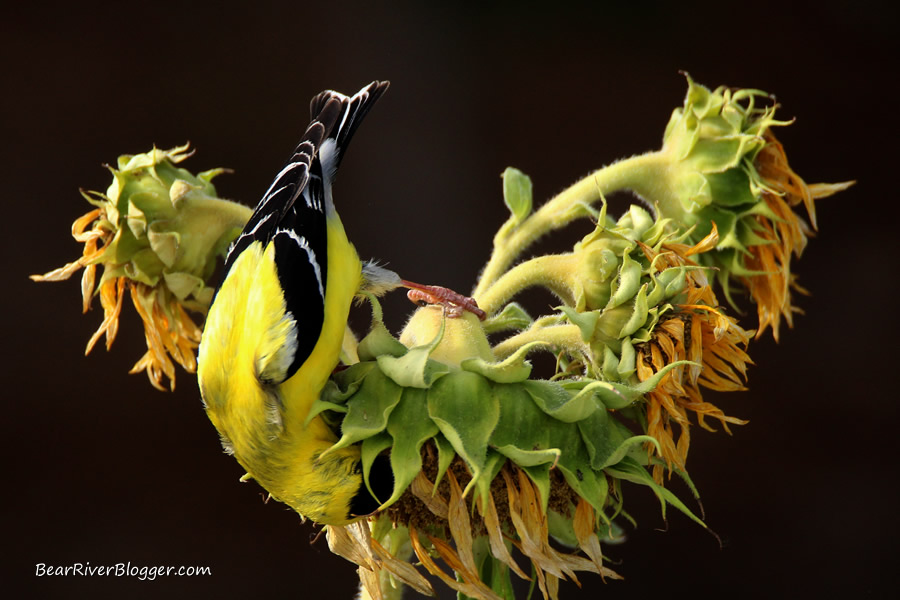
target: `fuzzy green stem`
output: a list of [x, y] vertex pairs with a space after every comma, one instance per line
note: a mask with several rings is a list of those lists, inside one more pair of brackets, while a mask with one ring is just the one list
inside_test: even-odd
[[543, 342], [573, 353], [584, 353], [588, 352], [578, 327], [570, 324], [542, 327], [534, 327], [506, 339], [494, 346], [493, 351], [497, 358], [501, 360], [511, 355], [520, 348], [529, 343], [536, 342]]
[[577, 264], [572, 254], [564, 255], [547, 255], [534, 258], [519, 264], [506, 272], [478, 299], [479, 307], [490, 315], [499, 311], [505, 303], [512, 299], [515, 295], [527, 288], [540, 285], [545, 287], [558, 296], [564, 304], [573, 305], [574, 301], [568, 283]]
[[564, 227], [577, 218], [593, 216], [591, 205], [609, 194], [619, 190], [630, 189], [643, 196], [656, 198], [660, 185], [655, 183], [661, 169], [665, 169], [667, 158], [662, 152], [652, 152], [619, 161], [598, 170], [572, 185], [542, 206], [535, 212], [515, 227], [501, 229], [494, 241], [494, 250], [472, 295], [481, 306], [488, 291], [525, 249], [546, 233]]

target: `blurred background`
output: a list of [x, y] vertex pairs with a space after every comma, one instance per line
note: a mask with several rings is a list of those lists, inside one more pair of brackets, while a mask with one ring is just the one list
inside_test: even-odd
[[[77, 189], [105, 190], [110, 177], [102, 166], [122, 154], [191, 142], [198, 153], [184, 165], [194, 172], [224, 165], [235, 170], [215, 182], [221, 195], [254, 205], [307, 125], [309, 98], [326, 87], [352, 93], [373, 79], [391, 79], [392, 87], [361, 128], [342, 167], [335, 197], [347, 231], [363, 257], [380, 257], [407, 278], [469, 291], [489, 252], [493, 233], [506, 217], [499, 174], [511, 165], [531, 175], [538, 203], [608, 161], [659, 147], [669, 112], [683, 102], [685, 69], [700, 83], [758, 88], [777, 94], [782, 118], [797, 117], [795, 125], [777, 131], [795, 170], [809, 182], [859, 180], [853, 189], [818, 203], [820, 233], [794, 268], [813, 295], [799, 302], [806, 312], [776, 345], [768, 336], [751, 344], [750, 391], [713, 398], [728, 414], [751, 420], [731, 436], [694, 429], [688, 468], [702, 495], [707, 521], [723, 543], [673, 510], [666, 524], [650, 491], [626, 487], [627, 504], [638, 521], [626, 544], [606, 550], [626, 581], [603, 584], [595, 575], [562, 586], [563, 597], [645, 598], [654, 592], [708, 597], [809, 597], [846, 591], [869, 597], [895, 576], [898, 496], [895, 451], [898, 395], [891, 379], [896, 319], [896, 261], [887, 250], [898, 219], [891, 186], [896, 175], [896, 36], [880, 2], [816, 2], [801, 6], [736, 3], [609, 6], [604, 3], [482, 2], [256, 2], [16, 4], [0, 23], [2, 178], [7, 233], [2, 236], [7, 292], [0, 296], [4, 326], [2, 450], [5, 464], [3, 582], [28, 598], [282, 597], [350, 599], [357, 588], [354, 566], [329, 553], [324, 538], [311, 545], [316, 529], [276, 502], [265, 504], [258, 485], [237, 483], [242, 471], [220, 448], [216, 433], [202, 411], [194, 377], [179, 370], [176, 393], [157, 393], [143, 376], [126, 374], [145, 349], [140, 323], [128, 306], [113, 351], [83, 356], [85, 343], [103, 318], [99, 305], [82, 317], [78, 276], [66, 283], [31, 283], [26, 275], [45, 272], [79, 256], [82, 248], [69, 237], [70, 222], [89, 209]], [[134, 578], [34, 577], [36, 563], [110, 565], [129, 561], [135, 565], [209, 565], [212, 576], [141, 581]], [[387, 300], [388, 324], [397, 331], [409, 307], [401, 293]], [[563, 249], [587, 231], [583, 225], [548, 243]], [[613, 198], [612, 212], [626, 209], [629, 198]]]

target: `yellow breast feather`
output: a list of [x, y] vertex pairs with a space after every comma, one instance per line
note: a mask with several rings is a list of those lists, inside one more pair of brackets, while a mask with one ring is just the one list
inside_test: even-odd
[[[224, 279], [210, 307], [198, 357], [198, 378], [207, 414], [218, 430], [227, 451], [274, 497], [321, 524], [344, 524], [375, 509], [378, 505], [361, 484], [359, 447], [346, 448], [323, 454], [338, 438], [319, 415], [306, 423], [311, 408], [339, 361], [350, 305], [363, 284], [363, 265], [345, 233], [332, 199], [333, 180], [346, 148], [360, 122], [388, 86], [387, 82], [375, 82], [349, 97], [329, 90], [316, 95], [310, 105], [312, 119], [295, 151], [276, 176], [226, 257]], [[367, 272], [377, 273], [381, 288], [388, 288], [388, 271], [369, 268]]]
[[219, 431], [226, 449], [272, 496], [319, 523], [344, 524], [351, 520], [346, 510], [362, 482], [357, 470], [358, 448], [349, 448], [318, 457], [338, 439], [319, 416], [304, 424], [309, 410], [337, 363], [351, 301], [361, 283], [361, 264], [339, 221], [329, 220], [329, 256], [325, 319], [321, 336], [312, 353], [292, 377], [278, 385], [267, 381], [289, 362], [296, 317], [287, 311], [275, 265], [274, 243], [263, 249], [259, 241], [252, 244], [237, 259], [222, 286], [208, 317], [201, 352], [199, 380], [209, 417]]

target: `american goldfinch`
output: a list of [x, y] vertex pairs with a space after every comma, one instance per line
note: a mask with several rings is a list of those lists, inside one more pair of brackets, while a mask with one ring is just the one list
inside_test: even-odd
[[[359, 449], [353, 446], [322, 454], [339, 439], [319, 415], [307, 422], [310, 408], [338, 363], [352, 299], [363, 289], [377, 294], [399, 286], [410, 287], [413, 301], [445, 304], [455, 311], [470, 310], [484, 317], [472, 300], [440, 287], [416, 285], [373, 263], [362, 264], [336, 212], [332, 192], [335, 173], [354, 132], [370, 109], [388, 88], [388, 82], [375, 81], [351, 97], [332, 91], [321, 92], [311, 100], [311, 122], [289, 161], [277, 175], [226, 256], [223, 279], [209, 310], [198, 355], [198, 380], [206, 412], [220, 434], [224, 447], [269, 494], [317, 523], [341, 525], [374, 511], [380, 504], [362, 484]], [[373, 473], [373, 487], [389, 492], [393, 484], [388, 465], [380, 475]]]

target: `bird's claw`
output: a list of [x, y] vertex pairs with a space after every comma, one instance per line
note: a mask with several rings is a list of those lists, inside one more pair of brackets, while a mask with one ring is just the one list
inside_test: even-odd
[[412, 302], [421, 306], [432, 305], [439, 305], [443, 307], [448, 317], [455, 318], [461, 317], [464, 311], [469, 311], [481, 320], [485, 320], [487, 314], [477, 306], [477, 302], [472, 298], [463, 295], [444, 287], [419, 284], [403, 280], [402, 285], [408, 288], [407, 296]]

